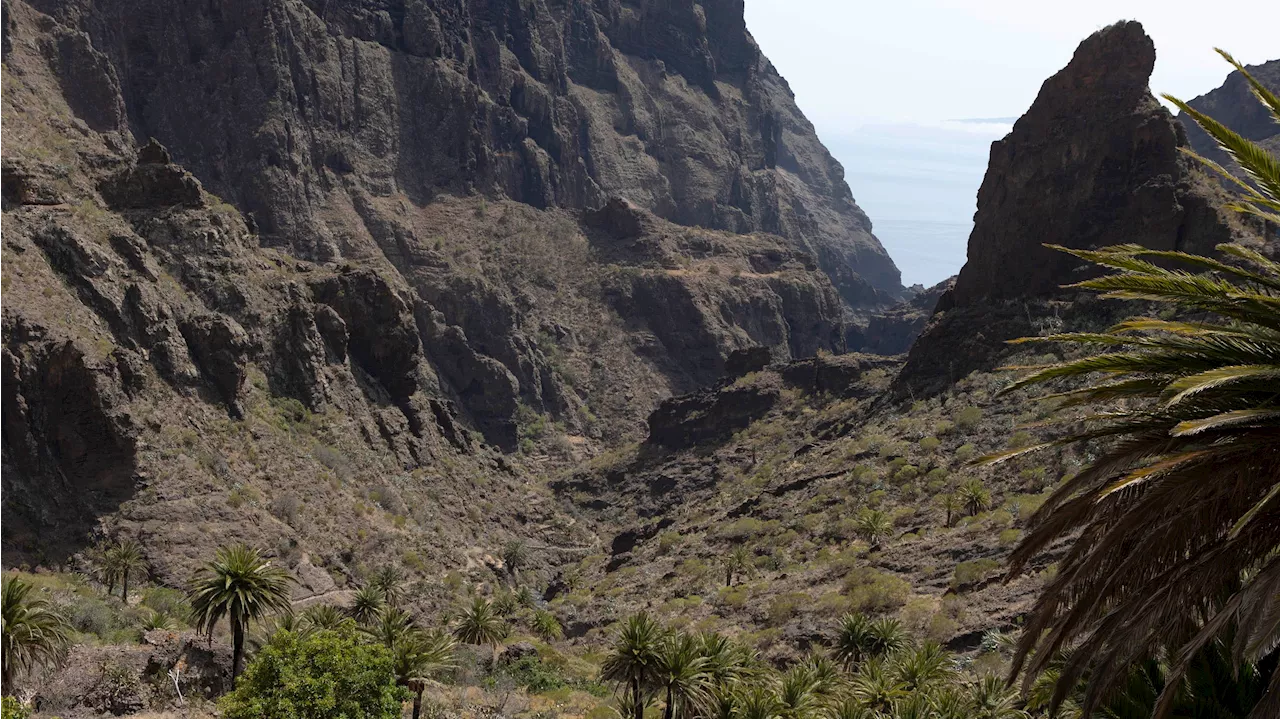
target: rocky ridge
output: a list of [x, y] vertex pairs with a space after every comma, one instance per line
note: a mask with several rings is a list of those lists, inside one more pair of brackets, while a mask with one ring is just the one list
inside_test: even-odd
[[993, 367], [1003, 341], [1063, 322], [1064, 313], [1097, 312], [1097, 304], [1085, 299], [1076, 302], [1062, 286], [1086, 278], [1084, 262], [1044, 245], [1084, 248], [1133, 243], [1156, 249], [1211, 253], [1217, 244], [1247, 235], [1238, 217], [1223, 208], [1221, 188], [1179, 150], [1188, 146], [1185, 128], [1153, 97], [1147, 85], [1155, 60], [1155, 47], [1138, 22], [1126, 21], [1104, 28], [1082, 42], [1067, 66], [1045, 82], [1035, 101], [1004, 139], [993, 143], [988, 169], [978, 193], [974, 227], [969, 239], [968, 258], [951, 289], [938, 301], [938, 310], [912, 348], [894, 389], [901, 395], [931, 393], [976, 369]]
[[[331, 591], [388, 557], [420, 575], [453, 566], [485, 571], [504, 536], [535, 532], [576, 546], [590, 543], [528, 478], [642, 433], [644, 417], [660, 400], [716, 380], [734, 349], [763, 346], [777, 360], [843, 350], [845, 315], [896, 295], [896, 273], [789, 94], [724, 3], [707, 16], [672, 8], [535, 7], [524, 16], [505, 7], [274, 3], [265, 8], [12, 2], [4, 3], [4, 458], [6, 563], [60, 563], [101, 534], [147, 537], [157, 578], [178, 582], [211, 544], [238, 539], [278, 551], [303, 580], [303, 593]], [[661, 21], [699, 34], [697, 59], [659, 45], [657, 57], [632, 57], [613, 49], [599, 24], [610, 17], [618, 44], [638, 48], [636, 34]], [[682, 127], [706, 130], [682, 139], [649, 123], [666, 102]], [[703, 181], [728, 161], [744, 180], [733, 193]], [[651, 155], [623, 152], [607, 142], [651, 132]], [[852, 275], [846, 260], [869, 251], [868, 278]], [[484, 486], [486, 519], [461, 500]], [[604, 125], [582, 113], [612, 107]], [[589, 90], [590, 77], [617, 91]], [[690, 182], [659, 197], [643, 193]]]
[[771, 232], [805, 245], [855, 310], [891, 302], [901, 290], [899, 275], [843, 181], [843, 173], [797, 108], [789, 88], [757, 47], [744, 25], [742, 0], [672, 0], [639, 4], [617, 0], [519, 3], [425, 0], [240, 2], [213, 7], [142, 0], [32, 4], [49, 15], [62, 90], [94, 130], [156, 137], [212, 191], [255, 217], [266, 244], [285, 246], [296, 256], [321, 261], [383, 253], [395, 260], [398, 232], [375, 197], [420, 206], [445, 193], [505, 197], [537, 207], [594, 208], [616, 194], [675, 223], [740, 233]]

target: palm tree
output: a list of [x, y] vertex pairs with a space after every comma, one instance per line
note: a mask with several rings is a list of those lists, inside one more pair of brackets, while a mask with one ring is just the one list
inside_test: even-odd
[[537, 603], [538, 598], [529, 586], [522, 586], [515, 592], [514, 597], [517, 605], [524, 608], [533, 608]]
[[232, 634], [233, 651], [232, 680], [238, 677], [243, 663], [245, 632], [249, 623], [263, 618], [273, 611], [290, 613], [289, 588], [292, 578], [284, 571], [263, 558], [257, 550], [242, 544], [218, 549], [213, 561], [208, 563], [194, 578], [189, 594], [194, 623], [199, 631], [205, 631], [211, 638], [214, 627], [224, 616], [228, 617]]
[[1017, 691], [1009, 687], [1007, 683], [998, 676], [986, 675], [969, 686], [970, 702], [970, 715], [973, 719], [1025, 719], [1030, 715], [1018, 706], [1019, 702]]
[[703, 654], [703, 645], [697, 637], [682, 632], [668, 636], [663, 643], [659, 654], [658, 671], [659, 683], [666, 693], [666, 705], [663, 719], [688, 719], [710, 706], [710, 676], [708, 672], [708, 660]]
[[882, 719], [883, 715], [864, 705], [854, 697], [849, 696], [829, 706], [824, 713], [825, 719]]
[[435, 672], [453, 667], [456, 642], [447, 632], [434, 630], [428, 632], [414, 631], [401, 638], [391, 647], [397, 683], [410, 689], [414, 694], [412, 718], [416, 719], [420, 717], [423, 694], [431, 675]]
[[863, 613], [851, 613], [843, 616], [840, 621], [840, 626], [836, 639], [834, 651], [837, 659], [844, 663], [846, 667], [851, 669], [873, 653], [874, 643], [874, 637], [871, 630], [871, 622]]
[[67, 645], [72, 628], [65, 617], [46, 599], [34, 595], [35, 587], [17, 576], [4, 577], [0, 595], [0, 616], [3, 624], [0, 657], [0, 672], [4, 693], [13, 694], [13, 681], [17, 672], [31, 670], [40, 666], [53, 667], [59, 662]]
[[726, 586], [732, 586], [735, 576], [749, 575], [753, 568], [752, 559], [753, 555], [752, 551], [744, 545], [740, 544], [734, 546], [723, 559], [726, 576]]
[[886, 657], [906, 647], [908, 640], [907, 632], [900, 621], [891, 617], [882, 617], [870, 623], [869, 629], [871, 636], [871, 655], [880, 658]]
[[347, 610], [349, 616], [361, 625], [369, 625], [375, 621], [386, 605], [385, 595], [381, 589], [371, 584], [367, 584], [357, 589], [354, 594], [351, 606]]
[[518, 573], [520, 568], [526, 566], [528, 558], [528, 552], [525, 544], [521, 541], [517, 539], [507, 542], [503, 549], [502, 555], [505, 567], [509, 573], [513, 582], [518, 581]]
[[[1104, 347], [1104, 353], [1040, 368], [1011, 385], [1011, 390], [1060, 378], [1084, 379], [1104, 372], [1106, 381], [1088, 382], [1055, 396], [1067, 407], [1105, 404], [1081, 430], [1022, 451], [1109, 439], [1097, 458], [1057, 489], [1031, 519], [1031, 528], [1009, 559], [1014, 574], [1051, 543], [1072, 536], [1072, 545], [1034, 606], [1014, 657], [1013, 673], [1027, 667], [1025, 683], [1047, 669], [1064, 646], [1077, 647], [1063, 664], [1052, 704], [1056, 706], [1087, 676], [1081, 709], [1088, 714], [1152, 646], [1179, 636], [1155, 717], [1168, 716], [1183, 674], [1199, 650], [1233, 623], [1244, 638], [1234, 642], [1237, 661], [1257, 661], [1276, 646], [1280, 601], [1280, 396], [1276, 391], [1280, 368], [1280, 265], [1249, 246], [1221, 244], [1222, 260], [1126, 245], [1071, 253], [1115, 271], [1075, 285], [1110, 297], [1164, 303], [1189, 321], [1135, 318], [1103, 331], [1025, 339]], [[1226, 149], [1249, 177], [1234, 208], [1280, 223], [1280, 160], [1197, 111], [1170, 97]], [[1271, 113], [1280, 119], [1280, 100], [1223, 53], [1243, 74]], [[1280, 715], [1280, 689], [1274, 680], [1263, 714]], [[1190, 620], [1199, 628], [1188, 640], [1184, 630]], [[1206, 160], [1208, 167], [1235, 182], [1225, 170]], [[1012, 451], [988, 460], [994, 462], [1019, 453]]]
[[840, 666], [827, 655], [820, 653], [809, 653], [799, 665], [811, 678], [814, 693], [820, 697], [828, 697], [834, 692], [843, 680], [843, 674]]
[[93, 573], [97, 580], [106, 586], [108, 596], [113, 595], [116, 584], [119, 580], [119, 571], [113, 555], [114, 545], [104, 543], [100, 541], [85, 552], [93, 567]]
[[116, 574], [121, 578], [122, 588], [122, 599], [127, 605], [129, 589], [129, 576], [131, 571], [142, 569], [145, 565], [145, 557], [140, 544], [132, 539], [125, 539], [108, 551], [107, 560], [113, 567]]
[[468, 644], [479, 645], [490, 644], [493, 648], [493, 664], [496, 666], [502, 640], [506, 637], [507, 629], [505, 624], [495, 611], [492, 602], [476, 596], [469, 607], [463, 608], [456, 620], [453, 631], [458, 640]]
[[312, 625], [301, 616], [291, 612], [284, 614], [278, 614], [260, 623], [257, 629], [248, 639], [248, 644], [252, 652], [256, 652], [278, 640], [283, 633], [289, 633], [300, 638], [308, 637], [316, 631], [316, 627]]
[[891, 714], [896, 702], [907, 694], [905, 687], [894, 674], [886, 670], [883, 662], [878, 660], [864, 663], [851, 681], [850, 694], [863, 706], [881, 713]]
[[956, 493], [961, 505], [967, 510], [969, 516], [973, 516], [990, 508], [992, 500], [991, 495], [979, 479], [974, 478], [963, 483]]
[[754, 674], [757, 657], [755, 652], [717, 633], [707, 632], [700, 636], [702, 655], [708, 659], [707, 670], [715, 687], [731, 690]]
[[303, 617], [308, 624], [318, 630], [332, 630], [337, 629], [351, 618], [340, 608], [334, 605], [321, 604], [307, 608], [303, 613]]
[[739, 719], [780, 719], [780, 707], [776, 695], [769, 687], [759, 684], [755, 684], [739, 695], [737, 702], [737, 712], [735, 716]]
[[533, 614], [531, 621], [531, 627], [540, 637], [547, 641], [553, 641], [563, 638], [563, 631], [561, 626], [555, 615], [551, 612], [543, 609], [537, 609]]
[[404, 578], [401, 572], [394, 566], [387, 565], [375, 572], [367, 584], [381, 592], [384, 602], [389, 605], [398, 606], [403, 599], [404, 591], [403, 586]]
[[665, 631], [647, 612], [641, 612], [628, 618], [616, 638], [610, 653], [601, 667], [601, 681], [616, 683], [626, 688], [631, 705], [631, 719], [643, 719], [649, 691], [660, 683], [661, 654]]
[[874, 549], [878, 548], [882, 540], [893, 535], [893, 523], [888, 514], [882, 510], [865, 508], [858, 514], [856, 521], [856, 530], [859, 536], [863, 538]]
[[814, 714], [818, 708], [818, 678], [803, 664], [796, 664], [781, 676], [777, 691], [777, 715], [782, 719], [806, 719]]
[[956, 674], [952, 657], [937, 643], [929, 641], [912, 650], [901, 652], [891, 661], [889, 669], [909, 692], [926, 691], [931, 687], [947, 682]]
[[957, 494], [953, 492], [942, 495], [939, 502], [945, 513], [945, 527], [951, 527], [953, 523], [953, 517], [964, 507], [963, 503]]
[[416, 631], [415, 623], [411, 615], [404, 610], [397, 607], [387, 606], [380, 612], [372, 623], [361, 627], [361, 631], [367, 636], [389, 648], [393, 647], [397, 642]]

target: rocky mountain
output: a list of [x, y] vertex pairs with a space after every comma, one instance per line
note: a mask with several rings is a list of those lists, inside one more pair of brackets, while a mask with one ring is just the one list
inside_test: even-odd
[[[1188, 102], [1192, 107], [1222, 122], [1239, 134], [1273, 151], [1280, 150], [1280, 128], [1261, 103], [1252, 94], [1251, 87], [1242, 74], [1234, 70], [1220, 87]], [[1238, 166], [1197, 123], [1178, 115], [1186, 129], [1189, 144], [1195, 152], [1237, 172]], [[1262, 84], [1274, 92], [1280, 93], [1280, 59], [1247, 67], [1251, 75]]]
[[1221, 207], [1221, 189], [1195, 162], [1178, 151], [1189, 143], [1184, 128], [1152, 95], [1147, 85], [1155, 60], [1155, 47], [1138, 22], [1126, 21], [1104, 28], [1083, 41], [1068, 64], [1044, 83], [1038, 97], [1005, 138], [993, 143], [988, 169], [978, 193], [974, 227], [969, 238], [967, 260], [952, 288], [939, 301], [932, 321], [912, 347], [895, 389], [900, 393], [917, 395], [934, 391], [976, 369], [992, 367], [1002, 341], [1032, 332], [1046, 323], [1062, 325], [1065, 314], [1100, 311], [1099, 307], [1075, 301], [1061, 287], [1085, 278], [1082, 261], [1044, 245], [1086, 248], [1134, 242], [1150, 248], [1208, 253], [1219, 243], [1241, 236], [1240, 219]]
[[399, 253], [393, 217], [376, 199], [420, 207], [443, 193], [506, 197], [537, 207], [590, 208], [616, 194], [675, 223], [741, 233], [772, 232], [805, 244], [853, 308], [872, 307], [900, 293], [899, 275], [843, 181], [843, 174], [798, 109], [787, 85], [761, 53], [744, 26], [742, 0], [648, 2], [400, 0], [381, 2], [246, 2], [207, 6], [127, 1], [104, 3], [32, 3], [54, 19], [62, 90], [93, 130], [156, 137], [214, 193], [254, 216], [265, 243], [316, 261]]
[[[897, 272], [791, 94], [744, 27], [741, 2], [241, 2], [202, 4], [11, 1], [4, 2], [4, 536], [6, 563], [63, 562], [98, 532], [148, 536], [158, 577], [175, 581], [218, 537], [280, 548], [319, 593], [382, 557], [398, 557], [416, 572], [471, 565], [506, 536], [573, 524], [526, 483], [530, 477], [643, 434], [645, 418], [659, 400], [716, 381], [734, 350], [763, 346], [774, 360], [844, 351], [846, 321], [896, 301], [902, 291]], [[483, 523], [463, 498], [488, 481]]]

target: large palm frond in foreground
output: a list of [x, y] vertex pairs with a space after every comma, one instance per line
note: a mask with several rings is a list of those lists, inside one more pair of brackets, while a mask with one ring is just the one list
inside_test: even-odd
[[[1082, 345], [1102, 350], [1097, 354], [1034, 370], [1009, 390], [1063, 378], [1087, 379], [1084, 387], [1052, 396], [1068, 407], [1102, 405], [1078, 431], [1044, 444], [996, 457], [994, 461], [1046, 447], [1096, 441], [1100, 455], [1056, 490], [1032, 519], [1032, 529], [1010, 558], [1014, 574], [1057, 538], [1078, 534], [1038, 600], [1016, 652], [1014, 675], [1026, 665], [1028, 685], [1068, 648], [1073, 648], [1060, 670], [1053, 703], [1057, 706], [1083, 678], [1088, 680], [1082, 707], [1087, 713], [1127, 676], [1130, 666], [1165, 647], [1172, 653], [1168, 680], [1156, 706], [1156, 718], [1168, 715], [1185, 672], [1198, 651], [1230, 626], [1236, 627], [1235, 660], [1257, 662], [1280, 644], [1280, 265], [1251, 247], [1221, 245], [1222, 260], [1131, 245], [1067, 252], [1115, 271], [1074, 286], [1116, 298], [1165, 303], [1193, 322], [1135, 318], [1098, 333], [1075, 333], [1020, 340]], [[1244, 139], [1184, 106], [1243, 168], [1251, 181], [1236, 208], [1268, 218], [1280, 207], [1280, 162]], [[1280, 671], [1252, 716], [1280, 716]], [[1280, 119], [1280, 102], [1255, 82], [1255, 93]]]

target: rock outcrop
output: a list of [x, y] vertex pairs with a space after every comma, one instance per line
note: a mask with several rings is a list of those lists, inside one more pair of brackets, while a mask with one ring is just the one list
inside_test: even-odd
[[[298, 0], [207, 6], [13, 0], [5, 5], [4, 182], [4, 544], [6, 565], [62, 562], [102, 536], [146, 536], [151, 569], [164, 582], [184, 579], [212, 545], [237, 540], [278, 551], [292, 570], [342, 579], [372, 562], [431, 557], [414, 566], [423, 574], [464, 564], [463, 549], [502, 541], [526, 527], [555, 525], [556, 506], [527, 501], [529, 462], [565, 462], [644, 435], [646, 416], [664, 399], [716, 381], [735, 351], [758, 346], [778, 361], [843, 350], [845, 316], [896, 296], [896, 276], [830, 159], [741, 25], [741, 5], [656, 4], [643, 9], [600, 4], [331, 3], [322, 8]], [[490, 510], [477, 524], [466, 501], [482, 483]], [[686, 34], [668, 47], [631, 36], [660, 30]]]
[[362, 192], [423, 204], [442, 193], [504, 196], [538, 207], [591, 208], [618, 194], [672, 222], [742, 233], [767, 231], [805, 244], [851, 307], [868, 308], [892, 302], [901, 290], [899, 274], [851, 196], [841, 171], [797, 107], [789, 87], [759, 50], [744, 24], [742, 0], [679, 0], [638, 4], [617, 0], [513, 3], [450, 0], [342, 1], [318, 5], [300, 0], [175, 5], [161, 0], [113, 0], [109, 2], [32, 3], [60, 21], [55, 65], [64, 91], [94, 113], [90, 126], [155, 136], [212, 191], [255, 216], [265, 239], [310, 260], [327, 260], [361, 253], [349, 235], [380, 219], [348, 215]]
[[1127, 21], [1104, 28], [1083, 41], [1066, 67], [1045, 82], [1035, 101], [1005, 138], [992, 144], [989, 167], [978, 193], [975, 225], [968, 242], [968, 259], [951, 289], [938, 300], [938, 311], [913, 347], [895, 386], [901, 394], [931, 393], [976, 369], [991, 366], [1004, 340], [1035, 331], [1033, 318], [1042, 311], [1053, 314], [1046, 304], [1065, 295], [1062, 286], [1089, 277], [1084, 262], [1043, 245], [1087, 248], [1132, 242], [1156, 249], [1207, 252], [1234, 236], [1230, 213], [1221, 207], [1216, 186], [1178, 150], [1188, 144], [1182, 126], [1155, 99], [1146, 85], [1155, 61], [1155, 46], [1137, 22]]
[[953, 288], [956, 278], [952, 277], [932, 287], [919, 292], [909, 299], [871, 315], [865, 325], [851, 322], [846, 329], [846, 344], [849, 350], [884, 355], [897, 355], [907, 351], [926, 326], [930, 317], [939, 309], [939, 300]]
[[[1276, 122], [1266, 107], [1252, 93], [1250, 85], [1240, 72], [1232, 71], [1221, 86], [1188, 102], [1193, 108], [1212, 117], [1246, 138], [1262, 145], [1274, 153], [1280, 152], [1280, 123]], [[1197, 153], [1243, 176], [1237, 165], [1197, 123], [1179, 113], [1178, 118], [1184, 126], [1190, 146]], [[1252, 76], [1264, 86], [1276, 93], [1280, 93], [1280, 59], [1246, 67]]]

